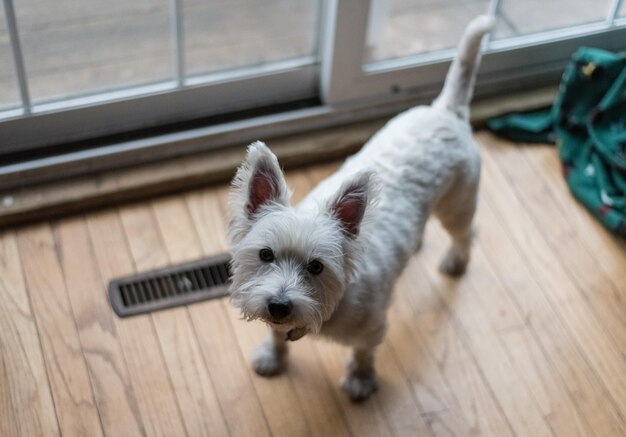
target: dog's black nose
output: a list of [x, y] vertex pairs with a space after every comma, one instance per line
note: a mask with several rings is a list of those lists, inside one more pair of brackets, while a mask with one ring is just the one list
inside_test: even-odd
[[270, 315], [277, 321], [282, 319], [286, 317], [292, 312], [293, 305], [290, 301], [285, 299], [281, 299], [273, 297], [269, 299], [267, 308]]

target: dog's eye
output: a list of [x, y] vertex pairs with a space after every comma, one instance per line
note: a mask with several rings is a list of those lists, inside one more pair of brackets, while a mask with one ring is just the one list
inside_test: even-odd
[[274, 259], [274, 254], [272, 250], [268, 248], [265, 248], [260, 250], [259, 255], [260, 259], [264, 262], [272, 262]]
[[318, 275], [323, 271], [324, 267], [322, 263], [316, 260], [313, 260], [308, 264], [307, 269], [308, 272], [314, 275]]

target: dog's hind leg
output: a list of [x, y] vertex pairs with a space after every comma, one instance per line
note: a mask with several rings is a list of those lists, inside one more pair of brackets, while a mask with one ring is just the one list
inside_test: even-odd
[[253, 353], [252, 358], [252, 366], [258, 375], [265, 376], [272, 376], [280, 373], [286, 368], [286, 356], [287, 352], [286, 335], [287, 334], [271, 330], [271, 336], [257, 347]]
[[440, 271], [445, 274], [454, 277], [462, 275], [465, 271], [470, 258], [471, 245], [474, 233], [472, 225], [477, 203], [477, 183], [471, 193], [462, 199], [446, 199], [442, 204], [437, 207], [436, 213], [440, 221], [451, 237], [451, 245], [440, 264]]

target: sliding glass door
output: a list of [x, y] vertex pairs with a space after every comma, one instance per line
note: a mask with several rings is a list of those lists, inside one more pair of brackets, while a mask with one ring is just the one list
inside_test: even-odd
[[438, 92], [464, 26], [476, 15], [489, 12], [497, 16], [497, 27], [484, 46], [485, 53], [476, 95], [487, 95], [557, 83], [559, 75], [572, 52], [582, 45], [614, 50], [626, 50], [626, 9], [621, 0], [160, 0], [111, 0], [105, 3], [94, 0], [3, 0], [0, 12], [0, 187], [9, 180], [14, 186], [29, 180], [41, 169], [48, 169], [48, 177], [63, 174], [71, 167], [49, 167], [53, 164], [80, 162], [74, 173], [139, 162], [235, 144], [253, 137], [284, 134], [390, 113], [404, 102], [428, 101]]
[[372, 0], [330, 0], [331, 8], [327, 19], [333, 23], [333, 37], [328, 43], [329, 58], [323, 70], [323, 94], [325, 102], [336, 104], [372, 100], [391, 100], [409, 96], [433, 97], [441, 85], [456, 45], [466, 24], [477, 15], [488, 12], [497, 16], [496, 29], [485, 44], [482, 70], [478, 85], [478, 94], [496, 94], [555, 80], [574, 50], [583, 45], [614, 50], [626, 50], [626, 25], [622, 0]]
[[0, 155], [45, 146], [152, 127], [282, 102], [311, 98], [317, 95], [317, 76], [320, 0], [214, 0], [110, 0], [105, 3], [94, 0], [4, 0], [0, 39]]

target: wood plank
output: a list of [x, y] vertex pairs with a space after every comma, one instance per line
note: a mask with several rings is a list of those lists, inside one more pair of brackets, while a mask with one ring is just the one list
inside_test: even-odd
[[300, 402], [294, 387], [297, 381], [293, 382], [288, 371], [270, 378], [258, 376], [252, 370], [249, 363], [251, 352], [263, 341], [267, 339], [267, 328], [260, 324], [242, 322], [239, 310], [224, 302], [226, 311], [244, 359], [244, 366], [249, 370], [251, 379], [255, 387], [273, 435], [312, 435], [312, 425], [304, 413], [306, 406]]
[[[252, 375], [253, 381], [258, 380], [260, 398], [266, 402], [275, 402], [272, 393], [274, 385], [280, 385], [273, 390], [281, 390], [280, 384], [289, 384], [295, 392], [299, 409], [306, 422], [308, 432], [317, 435], [349, 435], [344, 421], [334, 406], [336, 401], [329, 393], [326, 381], [320, 377], [318, 372], [314, 375], [309, 375], [300, 360], [300, 353], [290, 353], [289, 367], [286, 373], [276, 378], [267, 379]], [[201, 243], [206, 254], [228, 250], [228, 242], [226, 237], [225, 204], [227, 193], [227, 188], [220, 188], [214, 195], [206, 193], [195, 193], [186, 198]], [[230, 308], [225, 310], [230, 317], [231, 325], [243, 343], [242, 350], [244, 355], [248, 355], [258, 343], [266, 334], [265, 329], [262, 325], [243, 323], [238, 314]], [[303, 355], [315, 364], [315, 358], [308, 349]], [[246, 360], [245, 366], [250, 367]], [[300, 375], [302, 380], [298, 377], [293, 375]]]
[[56, 245], [49, 225], [46, 223], [22, 229], [18, 233], [18, 243], [22, 265], [43, 349], [45, 361], [61, 433], [69, 435], [79, 435], [102, 436], [102, 431], [89, 374], [82, 351], [58, 257]]
[[611, 395], [610, 399], [621, 411], [626, 399], [626, 381], [618, 375], [626, 374], [626, 366], [619, 350], [605, 331], [607, 327], [607, 320], [596, 318], [588, 302], [584, 297], [546, 241], [530, 216], [527, 207], [521, 204], [512, 188], [496, 164], [491, 159], [487, 153], [483, 160], [485, 170], [484, 175], [483, 194], [498, 213], [502, 223], [516, 223], [508, 226], [509, 234], [526, 258], [533, 275], [541, 280], [546, 290], [546, 298], [558, 309], [580, 348], [585, 354]]
[[[279, 435], [309, 435], [305, 421], [301, 420], [302, 410], [288, 379], [284, 375], [270, 380], [263, 378], [259, 378], [249, 371], [251, 381], [272, 434]], [[203, 253], [196, 230], [183, 196], [156, 201], [152, 204], [163, 239], [171, 260], [177, 262], [201, 257]], [[232, 341], [234, 351], [245, 352], [255, 338], [250, 333], [240, 329], [249, 325], [240, 323], [238, 314], [232, 314], [228, 305], [223, 305], [231, 322], [233, 336]], [[220, 223], [212, 223], [214, 233], [224, 232], [220, 227]], [[240, 364], [246, 370], [250, 367], [244, 359]], [[271, 403], [262, 401], [266, 399], [272, 399]], [[230, 406], [223, 406], [224, 410]], [[284, 413], [290, 410], [290, 414]], [[191, 305], [190, 310], [195, 308]]]
[[53, 226], [58, 253], [83, 352], [92, 382], [97, 407], [104, 430], [106, 434], [132, 436], [145, 434], [139, 410], [123, 353], [117, 336], [117, 330], [108, 301], [106, 289], [103, 284], [93, 253], [86, 223], [82, 216], [60, 222]]
[[[515, 363], [522, 380], [529, 389], [540, 411], [553, 432], [557, 435], [579, 436], [588, 435], [589, 431], [584, 421], [574, 407], [568, 394], [554, 381], [554, 377], [557, 373], [539, 345], [537, 338], [526, 322], [521, 328], [505, 330], [498, 334], [513, 363]], [[487, 259], [481, 245], [474, 248], [474, 263], [483, 263], [491, 270], [490, 281], [497, 277]], [[522, 314], [507, 294], [509, 308], [512, 303], [518, 315]], [[501, 291], [503, 284], [497, 279], [494, 282]]]
[[519, 375], [521, 371], [508, 353], [508, 347], [523, 347], [519, 345], [505, 344], [497, 332], [513, 329], [524, 330], [524, 325], [508, 297], [501, 294], [499, 285], [488, 267], [481, 261], [474, 250], [471, 267], [460, 280], [452, 280], [440, 274], [436, 268], [439, 260], [447, 248], [448, 240], [439, 227], [432, 223], [428, 225], [426, 238], [430, 243], [422, 248], [423, 258], [420, 259], [420, 266], [446, 303], [471, 352], [515, 433], [522, 435], [552, 435], [550, 428], [546, 422], [530, 390], [521, 378], [512, 378], [512, 375]]
[[[186, 308], [177, 308], [167, 311], [157, 311], [151, 315], [177, 401], [185, 427], [189, 435], [229, 435], [227, 430], [211, 378], [206, 367], [197, 338]], [[159, 230], [149, 203], [126, 207], [120, 210], [120, 215], [135, 265], [137, 271], [144, 271], [167, 265], [170, 261], [163, 244]], [[183, 235], [185, 227], [178, 225], [175, 230]]]
[[[147, 436], [164, 436], [185, 435], [185, 428], [176, 401], [176, 395], [171, 384], [158, 339], [151, 318], [145, 315], [122, 319], [115, 318], [118, 337], [125, 357], [131, 381]], [[104, 287], [111, 279], [132, 273], [134, 268], [118, 213], [115, 209], [88, 216], [89, 232]]]
[[200, 344], [206, 364], [216, 376], [214, 380], [220, 403], [232, 436], [267, 436], [271, 435], [269, 423], [266, 419], [261, 404], [263, 400], [258, 398], [244, 359], [238, 347], [229, 317], [222, 302], [216, 300], [194, 305], [190, 315], [198, 336], [202, 340]]
[[451, 314], [419, 268], [417, 260], [412, 259], [398, 283], [390, 313], [390, 325], [389, 338], [416, 394], [417, 399], [433, 428], [446, 430], [453, 435], [483, 435], [502, 436], [513, 435], [510, 427], [474, 360], [458, 333]]
[[568, 223], [576, 229], [578, 237], [593, 256], [597, 265], [611, 281], [614, 287], [623, 295], [626, 291], [626, 244], [624, 239], [617, 238], [605, 228], [579, 203], [574, 200], [562, 175], [560, 160], [553, 146], [549, 147], [534, 147], [525, 149], [522, 155], [538, 177], [542, 180], [547, 191], [551, 193], [551, 197], [568, 219]]
[[[510, 237], [507, 227], [498, 216], [484, 195], [478, 213], [480, 227], [479, 231], [478, 246], [485, 252], [504, 287], [516, 304], [526, 323], [530, 327], [544, 352], [546, 360], [554, 370], [541, 376], [548, 395], [555, 400], [546, 399], [546, 394], [539, 397], [550, 403], [545, 408], [550, 421], [563, 415], [565, 420], [575, 424], [575, 419], [566, 416], [575, 414], [570, 411], [570, 402], [557, 395], [563, 390], [567, 391], [574, 406], [587, 425], [587, 433], [600, 436], [619, 435], [624, 432], [618, 412], [608, 399], [608, 393], [568, 329], [557, 307], [553, 307], [546, 295], [552, 291], [545, 289], [540, 277], [532, 273], [523, 253]], [[550, 410], [563, 408], [567, 410], [555, 415]], [[538, 368], [543, 368], [542, 363], [536, 360]], [[519, 227], [517, 222], [509, 225]], [[534, 387], [542, 388], [538, 385], [530, 384]], [[504, 258], [506, 264], [501, 263]]]
[[388, 427], [392, 435], [397, 436], [413, 435], [426, 436], [434, 436], [438, 434], [432, 429], [435, 422], [431, 416], [424, 414], [419, 406], [411, 385], [407, 376], [388, 337], [386, 341], [378, 348], [376, 360], [376, 369], [380, 384], [380, 388], [374, 400], [384, 416]]
[[[184, 201], [179, 197], [152, 202], [152, 208], [154, 212], [158, 231], [163, 238], [163, 244], [170, 262], [184, 262], [201, 256], [195, 248], [198, 243], [194, 233], [193, 225], [185, 215], [187, 213]], [[199, 401], [198, 406], [185, 406], [201, 417], [205, 415], [204, 419], [206, 432], [212, 435], [229, 435], [228, 426], [224, 417], [224, 410], [231, 407], [221, 402], [219, 394], [216, 390], [214, 380], [218, 375], [214, 374], [211, 367], [207, 366], [200, 346], [202, 337], [198, 335], [193, 324], [188, 311], [184, 310], [186, 317], [191, 321], [183, 326], [193, 330], [184, 333], [184, 336], [193, 338], [193, 341], [185, 339], [191, 345], [194, 359], [201, 358], [202, 367], [184, 373], [196, 375], [202, 379], [196, 383], [202, 391], [195, 394]], [[163, 313], [166, 331], [175, 330], [175, 325], [169, 321], [168, 313]], [[184, 366], [188, 358], [182, 358], [180, 365]], [[169, 343], [180, 341], [173, 337]], [[177, 309], [172, 312], [179, 312]]]
[[[270, 429], [261, 405], [262, 401], [258, 396], [248, 370], [248, 365], [239, 348], [232, 347], [237, 340], [224, 302], [220, 299], [190, 306], [189, 311], [197, 333], [202, 340], [201, 344], [208, 367], [216, 372], [215, 381], [222, 405], [226, 406], [224, 413], [231, 429], [232, 435], [251, 435], [255, 433], [270, 434]], [[214, 194], [208, 194], [200, 204], [189, 200], [189, 194], [185, 198], [199, 242], [205, 255], [210, 255], [223, 252], [227, 246], [225, 234], [218, 229], [222, 214]], [[239, 417], [248, 417], [250, 423], [242, 422]], [[197, 221], [193, 211], [201, 214], [201, 218]], [[213, 332], [220, 332], [220, 335], [206, 335]], [[212, 317], [206, 316], [213, 313]]]
[[[518, 197], [524, 205], [554, 253], [561, 261], [569, 275], [589, 302], [600, 320], [607, 326], [612, 326], [607, 333], [613, 337], [622, 351], [626, 348], [626, 303], [613, 282], [612, 276], [606, 274], [596, 256], [586, 245], [583, 238], [579, 237], [579, 230], [576, 226], [562, 210], [540, 177], [534, 177], [535, 173], [524, 157], [524, 150], [495, 144], [492, 137], [484, 135], [482, 142], [486, 153], [500, 169], [511, 184], [525, 187], [518, 191]], [[626, 269], [622, 268], [621, 278], [626, 279]], [[505, 165], [517, 157], [516, 165]]]
[[22, 272], [21, 264], [15, 234], [11, 231], [0, 233], [0, 436], [54, 436], [60, 434], [38, 333]]

